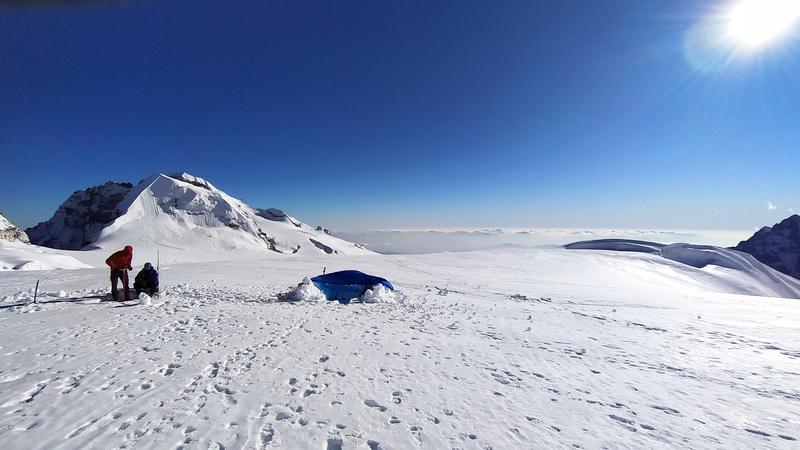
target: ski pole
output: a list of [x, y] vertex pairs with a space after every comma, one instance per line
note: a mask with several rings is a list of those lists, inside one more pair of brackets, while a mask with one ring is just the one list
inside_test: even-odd
[[39, 284], [39, 280], [37, 280], [36, 283], [34, 297], [33, 303], [37, 303], [38, 290]]

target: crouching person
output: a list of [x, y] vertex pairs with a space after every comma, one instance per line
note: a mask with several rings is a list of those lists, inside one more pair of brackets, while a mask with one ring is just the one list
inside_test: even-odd
[[159, 289], [159, 275], [156, 269], [149, 262], [144, 264], [143, 269], [135, 276], [134, 289], [137, 296], [143, 292], [151, 296], [157, 294]]

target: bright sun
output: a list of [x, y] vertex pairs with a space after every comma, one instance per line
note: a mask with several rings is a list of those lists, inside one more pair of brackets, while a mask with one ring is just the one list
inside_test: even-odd
[[755, 51], [769, 46], [788, 34], [800, 21], [800, 0], [741, 0], [734, 4], [725, 17], [727, 38], [733, 42], [739, 49], [747, 51]]

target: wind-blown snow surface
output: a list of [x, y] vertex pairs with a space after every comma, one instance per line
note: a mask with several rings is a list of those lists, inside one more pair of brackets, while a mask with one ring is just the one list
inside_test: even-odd
[[751, 295], [772, 296], [800, 299], [800, 281], [777, 271], [755, 259], [752, 255], [735, 250], [718, 247], [683, 243], [667, 245], [653, 242], [619, 239], [603, 239], [577, 242], [566, 245], [564, 248], [578, 250], [595, 250], [618, 251], [655, 254], [677, 263], [674, 267], [678, 270], [687, 270], [686, 266], [702, 270], [695, 277], [704, 273], [713, 274], [714, 283], [729, 284], [728, 289], [720, 285], [719, 289]]
[[[669, 448], [796, 448], [800, 434], [800, 307], [798, 300], [734, 295], [735, 286], [708, 272], [645, 253], [553, 249], [405, 256], [308, 257], [162, 266], [163, 295], [149, 306], [100, 303], [89, 297], [107, 291], [106, 270], [48, 271], [41, 286], [49, 303], [0, 309], [0, 446], [4, 448], [356, 448]], [[339, 305], [335, 302], [273, 302], [305, 277], [321, 273], [323, 264], [331, 271], [354, 268], [387, 277], [402, 295], [400, 303]], [[27, 298], [36, 277], [29, 273], [0, 273], [0, 297], [6, 305]]]
[[17, 270], [43, 270], [87, 268], [92, 267], [70, 256], [49, 248], [31, 245], [26, 234], [17, 228], [0, 214], [0, 271]]

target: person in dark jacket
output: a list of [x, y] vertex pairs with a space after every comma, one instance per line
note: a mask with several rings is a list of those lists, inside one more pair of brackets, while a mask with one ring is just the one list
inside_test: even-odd
[[149, 262], [144, 264], [143, 269], [135, 276], [134, 288], [137, 296], [142, 292], [143, 292], [151, 296], [158, 293], [159, 283], [159, 275], [156, 269]]
[[129, 300], [128, 289], [129, 291], [128, 270], [132, 270], [131, 263], [132, 265], [133, 247], [129, 245], [122, 250], [115, 252], [106, 260], [106, 264], [110, 267], [110, 273], [112, 292], [112, 297], [114, 301], [118, 301], [118, 295], [117, 290], [118, 280], [122, 280], [124, 292], [123, 298], [125, 302]]

